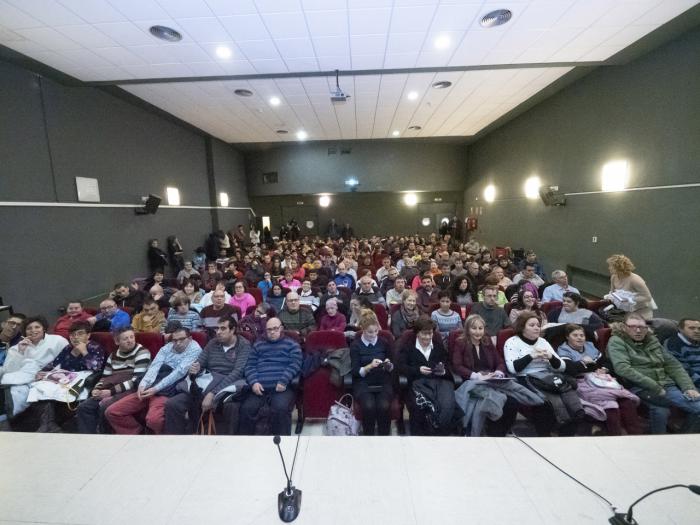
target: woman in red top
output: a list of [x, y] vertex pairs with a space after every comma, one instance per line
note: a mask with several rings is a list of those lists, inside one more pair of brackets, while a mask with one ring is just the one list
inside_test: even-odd
[[335, 298], [331, 298], [326, 301], [325, 307], [326, 313], [321, 318], [319, 325], [319, 330], [327, 330], [344, 332], [347, 324], [346, 318], [343, 314], [338, 312], [338, 303]]

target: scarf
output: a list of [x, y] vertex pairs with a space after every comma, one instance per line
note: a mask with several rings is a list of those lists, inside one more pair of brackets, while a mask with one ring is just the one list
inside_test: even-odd
[[417, 307], [412, 311], [408, 311], [402, 303], [400, 310], [402, 316], [408, 326], [412, 325], [418, 318], [420, 313]]

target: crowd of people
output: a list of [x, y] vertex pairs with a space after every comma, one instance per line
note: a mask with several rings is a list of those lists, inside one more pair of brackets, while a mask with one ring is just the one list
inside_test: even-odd
[[[229, 232], [213, 232], [188, 261], [177, 237], [169, 236], [165, 253], [154, 238], [148, 245], [149, 277], [116, 284], [95, 312], [70, 299], [63, 314], [51, 328], [43, 316], [13, 313], [2, 324], [0, 335], [0, 418], [5, 426], [46, 432], [186, 434], [196, 432], [198, 423], [209, 414], [221, 434], [291, 434], [293, 410], [304, 390], [304, 378], [323, 365], [341, 369], [359, 406], [363, 435], [389, 435], [395, 405], [407, 407], [411, 435], [508, 435], [520, 411], [539, 436], [589, 435], [594, 430], [610, 435], [700, 431], [700, 319], [690, 316], [678, 321], [671, 333], [656, 335], [650, 327], [657, 304], [629, 258], [619, 254], [609, 257], [610, 293], [592, 309], [561, 268], [546, 274], [535, 253], [486, 248], [472, 239], [465, 243], [446, 232], [426, 236], [343, 238], [338, 227], [325, 239], [289, 234], [280, 240], [240, 225]], [[341, 333], [347, 346], [336, 350], [342, 358], [317, 360], [303, 350], [307, 336], [318, 330]], [[141, 334], [153, 334], [161, 348], [145, 348]], [[607, 346], [596, 339], [606, 326], [611, 330]], [[115, 348], [108, 349], [97, 333], [109, 333]]]

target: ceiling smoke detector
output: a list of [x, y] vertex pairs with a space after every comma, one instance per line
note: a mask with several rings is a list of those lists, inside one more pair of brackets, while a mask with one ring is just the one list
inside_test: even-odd
[[159, 39], [169, 42], [178, 42], [182, 40], [182, 35], [176, 30], [166, 26], [159, 25], [155, 25], [149, 28], [149, 32], [154, 36]]
[[245, 89], [237, 89], [233, 92], [237, 95], [243, 97], [249, 97], [253, 96], [253, 92], [251, 90]]
[[507, 9], [498, 9], [490, 12], [481, 18], [480, 24], [482, 27], [489, 28], [499, 26], [504, 24], [508, 22], [512, 17], [512, 12]]
[[432, 87], [436, 89], [444, 89], [449, 88], [452, 84], [452, 82], [448, 81], [437, 81], [432, 84]]

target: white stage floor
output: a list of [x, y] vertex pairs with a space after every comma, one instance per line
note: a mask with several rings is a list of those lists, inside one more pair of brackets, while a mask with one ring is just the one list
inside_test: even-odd
[[[0, 523], [108, 524], [277, 524], [276, 496], [285, 484], [279, 457], [270, 437], [124, 436], [0, 433]], [[604, 524], [611, 514], [609, 506], [546, 463], [514, 438], [415, 438], [407, 437], [341, 438], [302, 436], [293, 480], [304, 496], [298, 524], [484, 524], [531, 523]], [[700, 436], [644, 436], [589, 438], [527, 438], [527, 442], [558, 465], [625, 510], [630, 503], [649, 490], [672, 483], [700, 483]], [[634, 509], [640, 524], [700, 524], [700, 498], [687, 490], [677, 489], [650, 497]], [[290, 464], [297, 436], [282, 437], [284, 455]]]

